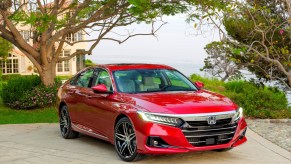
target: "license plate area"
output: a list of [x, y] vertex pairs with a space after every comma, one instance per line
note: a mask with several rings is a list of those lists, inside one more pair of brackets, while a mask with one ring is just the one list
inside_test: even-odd
[[216, 143], [215, 140], [215, 138], [207, 138], [206, 141], [206, 145], [212, 145]]

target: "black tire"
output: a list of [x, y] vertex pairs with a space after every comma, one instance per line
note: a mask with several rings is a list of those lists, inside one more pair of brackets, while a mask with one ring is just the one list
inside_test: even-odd
[[122, 160], [127, 162], [136, 161], [141, 159], [145, 156], [137, 152], [136, 137], [134, 128], [132, 124], [128, 118], [124, 117], [117, 122], [115, 126], [114, 141], [115, 148], [118, 155]]
[[225, 152], [231, 150], [233, 148], [226, 148], [222, 149], [217, 149], [213, 151], [220, 152]]
[[70, 139], [77, 138], [79, 135], [79, 133], [75, 131], [72, 130], [71, 122], [69, 114], [67, 107], [67, 106], [64, 105], [61, 109], [60, 112], [60, 129], [62, 137], [66, 139]]

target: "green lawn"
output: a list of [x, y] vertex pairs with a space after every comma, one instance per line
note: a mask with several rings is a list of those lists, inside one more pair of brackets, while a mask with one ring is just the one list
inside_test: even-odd
[[58, 122], [58, 116], [55, 108], [54, 107], [41, 109], [29, 110], [14, 110], [6, 107], [1, 104], [1, 101], [0, 104], [0, 124], [15, 124], [34, 123], [53, 123]]

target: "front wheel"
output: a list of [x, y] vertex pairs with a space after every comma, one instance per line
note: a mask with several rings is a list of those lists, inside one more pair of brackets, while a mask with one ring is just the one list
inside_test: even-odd
[[120, 119], [115, 126], [115, 131], [114, 138], [115, 148], [120, 158], [124, 161], [129, 162], [131, 161], [140, 159], [142, 156], [141, 154], [137, 153], [137, 149], [136, 138], [135, 132], [132, 124], [128, 118], [124, 117], [125, 118]]
[[68, 111], [67, 106], [63, 106], [61, 109], [60, 114], [60, 130], [63, 138], [67, 139], [76, 138], [78, 137], [79, 133], [75, 131], [72, 130], [70, 117]]

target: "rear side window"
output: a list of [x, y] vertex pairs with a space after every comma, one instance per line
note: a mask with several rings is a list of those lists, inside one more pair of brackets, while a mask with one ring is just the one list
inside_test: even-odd
[[94, 70], [92, 69], [88, 70], [85, 70], [87, 71], [81, 73], [76, 80], [75, 85], [82, 87], [90, 88], [92, 83]]

